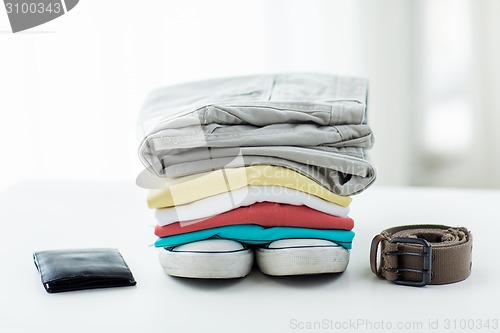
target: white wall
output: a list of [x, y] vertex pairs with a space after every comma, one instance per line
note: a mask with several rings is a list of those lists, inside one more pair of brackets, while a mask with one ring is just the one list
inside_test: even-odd
[[[424, 89], [422, 47], [425, 43], [426, 6], [432, 6], [431, 2], [376, 0], [356, 1], [306, 0], [173, 1], [157, 0], [129, 1], [94, 1], [82, 0], [72, 11], [60, 18], [24, 33], [11, 34], [5, 10], [0, 9], [0, 189], [21, 180], [35, 178], [97, 180], [133, 180], [142, 169], [136, 154], [135, 120], [143, 99], [150, 90], [163, 85], [212, 77], [271, 72], [298, 71], [315, 71], [364, 76], [370, 79], [370, 120], [377, 138], [372, 157], [379, 171], [379, 184], [438, 184], [444, 177], [435, 177], [426, 183], [427, 166], [421, 163], [426, 152], [421, 143], [423, 104]], [[498, 6], [489, 1], [469, 2], [474, 20], [489, 12], [485, 26], [472, 22], [473, 32], [486, 39], [474, 47], [473, 59], [482, 60], [473, 68], [478, 71], [474, 79], [483, 89], [474, 89], [483, 108], [498, 110], [498, 102], [491, 98], [497, 92], [492, 88], [499, 76], [482, 76], [494, 65], [497, 74], [498, 44], [491, 31], [498, 33]], [[481, 142], [492, 144], [485, 152], [498, 147], [499, 136], [483, 117], [474, 132], [489, 128]], [[483, 186], [487, 183], [479, 174], [472, 182], [456, 183], [451, 179], [444, 185]], [[498, 151], [489, 166], [493, 170], [500, 165]], [[438, 172], [446, 176], [446, 165]], [[482, 161], [489, 155], [482, 152]]]

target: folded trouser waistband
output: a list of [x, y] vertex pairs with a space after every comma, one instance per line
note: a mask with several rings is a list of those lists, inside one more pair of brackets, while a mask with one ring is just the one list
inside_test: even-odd
[[176, 128], [183, 122], [183, 117], [190, 117], [201, 125], [214, 124], [248, 124], [260, 126], [282, 123], [313, 123], [321, 125], [357, 124], [365, 122], [367, 91], [367, 83], [365, 79], [313, 73], [298, 73], [294, 74], [264, 75], [226, 78], [194, 82], [166, 87], [150, 94], [141, 111], [138, 124], [140, 140], [164, 128]]
[[140, 150], [146, 150], [151, 153], [159, 154], [163, 151], [178, 149], [200, 147], [238, 147], [261, 146], [272, 146], [281, 145], [307, 147], [321, 146], [338, 147], [350, 147], [371, 148], [373, 144], [373, 136], [370, 128], [366, 125], [320, 126], [313, 124], [276, 124], [259, 127], [247, 125], [239, 125], [225, 126], [213, 124], [208, 126], [200, 126], [196, 125], [160, 131], [148, 137]]

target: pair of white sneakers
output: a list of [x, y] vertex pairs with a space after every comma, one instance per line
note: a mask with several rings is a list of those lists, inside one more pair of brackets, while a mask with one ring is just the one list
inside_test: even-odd
[[307, 275], [344, 272], [348, 264], [350, 251], [331, 241], [319, 239], [286, 239], [274, 241], [265, 245], [252, 246], [232, 240], [222, 239], [208, 239], [169, 248], [160, 248], [159, 257], [160, 263], [166, 274], [179, 277], [207, 279], [220, 279], [241, 278], [250, 273], [254, 262], [254, 256], [258, 267], [264, 274], [275, 276]]

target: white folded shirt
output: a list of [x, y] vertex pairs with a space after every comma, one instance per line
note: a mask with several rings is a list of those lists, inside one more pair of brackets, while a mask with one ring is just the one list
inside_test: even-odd
[[155, 216], [160, 226], [162, 226], [181, 221], [183, 222], [193, 220], [214, 216], [234, 209], [239, 207], [248, 206], [258, 202], [274, 202], [282, 204], [299, 205], [304, 205], [327, 214], [343, 217], [347, 216], [349, 212], [349, 207], [344, 207], [321, 199], [315, 196], [296, 190], [279, 186], [248, 186], [232, 191], [226, 192], [199, 200], [191, 203], [167, 208], [160, 208], [155, 210]]

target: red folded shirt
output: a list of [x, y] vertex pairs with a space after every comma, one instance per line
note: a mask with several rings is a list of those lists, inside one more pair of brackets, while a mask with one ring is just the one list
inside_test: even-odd
[[334, 216], [313, 209], [303, 205], [299, 206], [269, 202], [260, 202], [249, 206], [237, 208], [232, 210], [212, 217], [184, 222], [177, 222], [163, 226], [157, 225], [155, 228], [155, 234], [159, 237], [164, 237], [206, 229], [230, 225], [249, 224], [254, 224], [266, 227], [296, 227], [320, 229], [334, 229], [351, 230], [354, 226], [354, 222], [351, 218]]

